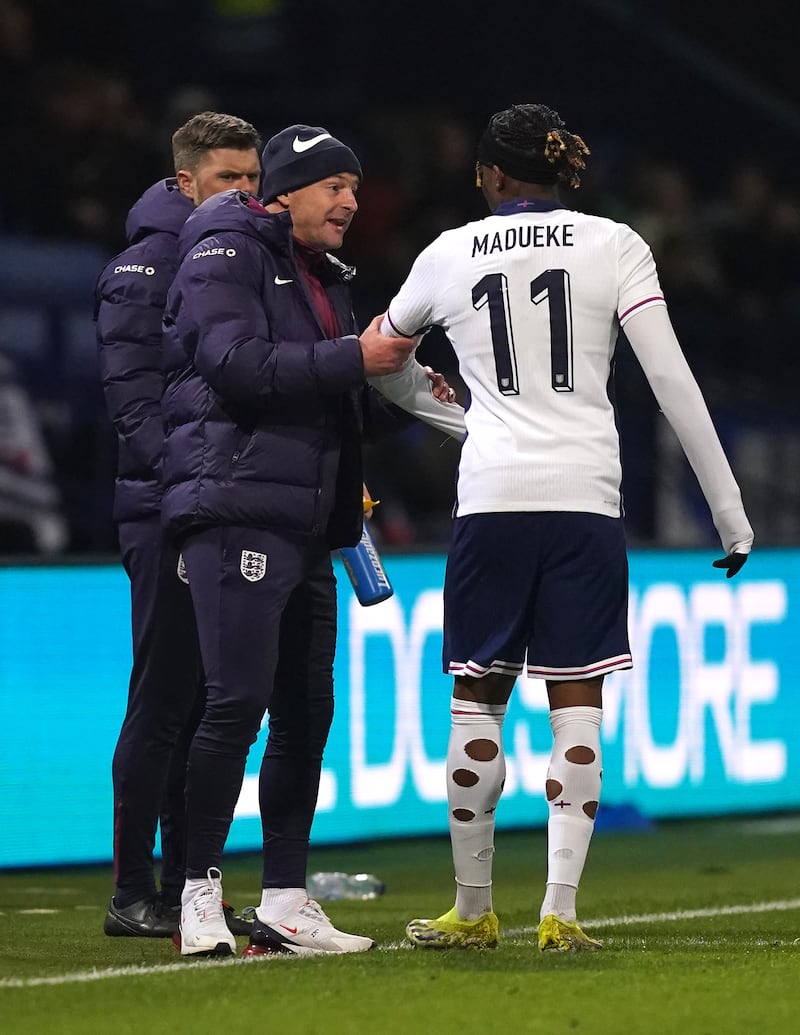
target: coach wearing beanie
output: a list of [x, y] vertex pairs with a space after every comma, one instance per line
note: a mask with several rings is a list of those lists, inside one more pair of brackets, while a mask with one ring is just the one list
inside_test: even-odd
[[[192, 597], [207, 683], [207, 706], [190, 751], [186, 790], [187, 816], [186, 875], [180, 926], [180, 950], [184, 956], [233, 954], [237, 946], [225, 923], [222, 904], [222, 854], [242, 784], [246, 757], [268, 709], [269, 735], [261, 769], [259, 795], [264, 841], [261, 897], [247, 954], [362, 951], [373, 946], [371, 937], [338, 931], [306, 891], [308, 840], [318, 793], [322, 757], [333, 712], [333, 664], [336, 635], [336, 587], [330, 555], [333, 548], [357, 545], [362, 531], [362, 437], [405, 427], [409, 419], [366, 384], [366, 377], [398, 374], [411, 354], [415, 341], [381, 335], [377, 318], [358, 336], [348, 286], [352, 271], [327, 253], [340, 247], [354, 214], [362, 167], [352, 151], [321, 127], [293, 125], [271, 138], [263, 153], [263, 190], [270, 212], [244, 191], [230, 190], [203, 203], [186, 222], [181, 239], [182, 262], [169, 295], [165, 316], [166, 387], [162, 405], [166, 427], [163, 514], [167, 532], [182, 552]], [[441, 412], [461, 410], [436, 402]]]
[[361, 166], [358, 159], [352, 150], [321, 127], [313, 127], [297, 124], [284, 129], [269, 140], [264, 148], [262, 158], [262, 194], [265, 202], [272, 202], [279, 196], [338, 173], [348, 173], [357, 177], [359, 184], [363, 177]]

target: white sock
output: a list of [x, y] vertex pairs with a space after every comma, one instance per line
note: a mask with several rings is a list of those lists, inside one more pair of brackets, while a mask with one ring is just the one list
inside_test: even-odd
[[446, 764], [450, 834], [457, 887], [456, 908], [461, 919], [472, 920], [491, 910], [492, 860], [494, 848], [495, 810], [501, 794], [505, 778], [505, 762], [502, 741], [502, 728], [506, 706], [463, 701], [453, 698], [451, 702], [451, 727]]
[[492, 911], [492, 885], [474, 887], [456, 882], [457, 887], [455, 904], [457, 913], [461, 920], [475, 920], [487, 913]]
[[547, 883], [545, 894], [540, 911], [540, 920], [548, 915], [553, 914], [564, 920], [571, 921], [576, 920], [576, 900], [577, 888], [570, 885]]
[[280, 920], [303, 904], [309, 898], [305, 888], [263, 888], [261, 901], [255, 912], [260, 920], [264, 923], [269, 924]]
[[550, 719], [554, 740], [547, 776], [546, 793], [549, 806], [548, 833], [548, 870], [546, 894], [540, 912], [541, 918], [552, 912], [566, 920], [576, 920], [575, 900], [594, 828], [594, 820], [599, 800], [602, 774], [602, 764], [600, 742], [601, 709], [590, 707], [569, 707], [551, 711]]

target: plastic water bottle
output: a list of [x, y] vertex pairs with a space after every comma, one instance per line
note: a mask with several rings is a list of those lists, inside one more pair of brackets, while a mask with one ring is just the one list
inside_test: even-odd
[[391, 597], [393, 593], [393, 588], [383, 566], [381, 558], [368, 530], [364, 522], [361, 539], [356, 547], [344, 547], [339, 550], [345, 568], [360, 604], [364, 606], [371, 606]]
[[386, 889], [386, 884], [373, 874], [363, 873], [350, 874], [339, 871], [324, 871], [310, 874], [307, 879], [307, 890], [310, 897], [320, 901], [348, 899], [353, 900], [368, 900], [375, 899], [383, 895]]

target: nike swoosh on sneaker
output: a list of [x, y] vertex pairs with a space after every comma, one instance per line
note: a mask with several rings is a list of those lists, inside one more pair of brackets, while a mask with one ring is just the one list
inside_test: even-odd
[[293, 935], [297, 935], [298, 927], [289, 927], [285, 925], [281, 924], [279, 926], [285, 930], [289, 933]]
[[275, 285], [283, 285], [293, 283], [293, 279], [285, 279], [275, 276], [274, 281]]
[[324, 140], [331, 139], [331, 134], [326, 132], [313, 137], [302, 142], [296, 135], [292, 143], [293, 150], [297, 153], [302, 153], [315, 146]]

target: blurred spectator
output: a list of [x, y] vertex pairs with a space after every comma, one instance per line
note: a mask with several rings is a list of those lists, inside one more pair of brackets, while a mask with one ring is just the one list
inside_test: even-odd
[[125, 244], [124, 225], [131, 198], [141, 192], [141, 184], [154, 181], [161, 172], [158, 152], [152, 140], [149, 123], [136, 100], [131, 84], [121, 78], [68, 63], [42, 71], [35, 92], [35, 119], [23, 144], [26, 162], [36, 169], [49, 171], [47, 204], [19, 205], [10, 216], [11, 228], [50, 238], [58, 237], [98, 243], [113, 251]]
[[30, 11], [17, 0], [0, 0], [0, 95], [4, 99], [0, 109], [0, 132], [7, 147], [0, 169], [0, 231], [14, 228], [15, 216], [20, 208], [14, 190], [18, 182], [19, 173], [14, 167], [13, 155], [23, 153], [16, 150], [20, 141], [26, 140], [29, 130], [30, 109], [29, 98], [33, 96], [35, 80], [41, 70], [37, 52], [35, 31]]
[[165, 98], [162, 110], [156, 124], [153, 128], [153, 140], [159, 156], [162, 169], [171, 169], [173, 164], [172, 137], [176, 126], [181, 126], [192, 117], [206, 111], [221, 111], [225, 108], [216, 92], [199, 84], [183, 84], [176, 88]]
[[677, 165], [660, 163], [649, 159], [637, 161], [632, 185], [633, 203], [630, 224], [648, 243], [658, 264], [664, 240], [681, 237], [690, 239], [697, 236], [702, 229], [693, 191], [687, 170]]
[[741, 316], [762, 317], [770, 293], [775, 289], [775, 274], [780, 274], [778, 259], [765, 245], [774, 234], [774, 211], [776, 190], [766, 170], [749, 162], [734, 167], [730, 175], [725, 193], [707, 206], [706, 219], [717, 241], [726, 275], [738, 288], [732, 301]]
[[414, 151], [418, 159], [417, 180], [413, 185], [414, 197], [411, 231], [417, 242], [425, 246], [445, 230], [464, 222], [464, 218], [481, 218], [485, 215], [481, 193], [476, 189], [474, 172], [476, 131], [464, 118], [447, 111], [428, 110], [423, 113], [417, 110], [411, 122], [414, 127], [415, 146]]
[[4, 129], [21, 126], [25, 111], [20, 104], [9, 103], [13, 100], [21, 99], [30, 88], [35, 74], [38, 69], [34, 26], [30, 11], [17, 0], [0, 0], [0, 86], [4, 100], [0, 117], [0, 124]]
[[0, 550], [4, 553], [57, 553], [66, 549], [68, 538], [66, 522], [62, 513], [60, 496], [54, 480], [54, 473], [35, 409], [28, 394], [18, 381], [13, 363], [0, 352]]
[[748, 399], [793, 402], [792, 385], [800, 368], [800, 357], [796, 346], [798, 322], [798, 263], [800, 259], [800, 199], [787, 193], [781, 194], [771, 174], [762, 166], [746, 161], [733, 167], [724, 195], [712, 200], [707, 207], [706, 218], [718, 248], [724, 276], [729, 286], [728, 305], [731, 323], [726, 327], [730, 358], [738, 371], [740, 395]]

